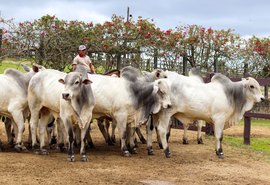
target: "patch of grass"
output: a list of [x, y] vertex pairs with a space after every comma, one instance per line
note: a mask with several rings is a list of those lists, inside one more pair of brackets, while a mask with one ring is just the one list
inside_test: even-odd
[[239, 147], [243, 148], [257, 152], [265, 154], [270, 160], [270, 138], [251, 138], [250, 145], [244, 145], [243, 142], [243, 137], [225, 136], [224, 137], [224, 143], [235, 147]]
[[20, 63], [16, 64], [17, 63], [1, 63], [0, 66], [0, 74], [2, 74], [3, 73], [5, 69], [10, 68], [14, 68], [19, 70], [23, 72], [25, 72], [25, 70], [21, 67]]
[[[269, 120], [264, 119], [266, 120], [262, 119], [256, 119], [252, 118], [251, 121], [251, 125], [254, 126], [263, 126], [270, 127], [270, 120], [268, 119]], [[244, 125], [244, 120], [241, 120], [240, 125]]]

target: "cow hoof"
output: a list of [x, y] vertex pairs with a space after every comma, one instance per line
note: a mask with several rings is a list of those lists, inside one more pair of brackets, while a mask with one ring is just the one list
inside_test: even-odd
[[137, 149], [135, 147], [131, 149], [130, 152], [132, 154], [138, 154]]
[[116, 143], [116, 141], [115, 137], [111, 137], [111, 141], [114, 143]]
[[13, 139], [7, 143], [10, 144], [8, 145], [14, 146], [14, 140]]
[[200, 138], [197, 140], [198, 144], [204, 144], [202, 138]]
[[75, 160], [75, 156], [73, 155], [69, 156], [68, 156], [67, 160], [70, 162], [74, 162]]
[[52, 145], [57, 144], [57, 140], [55, 136], [53, 136], [51, 140], [50, 145]]
[[154, 155], [154, 151], [152, 147], [148, 148], [147, 147], [148, 155]]
[[158, 143], [160, 149], [163, 149], [162, 143]]
[[183, 139], [183, 144], [188, 145], [186, 144], [190, 144], [189, 143], [187, 139]]
[[129, 151], [127, 150], [125, 151], [123, 151], [123, 156], [126, 157], [131, 157], [131, 155]]
[[82, 155], [81, 158], [82, 163], [83, 162], [87, 162], [88, 161], [88, 157], [86, 155]]
[[171, 156], [171, 154], [168, 147], [165, 151], [164, 149], [164, 151], [166, 158], [170, 158]]
[[26, 147], [20, 144], [16, 144], [14, 147], [17, 152], [27, 151]]
[[49, 154], [47, 150], [45, 149], [41, 149], [40, 152], [41, 155], [48, 155]]
[[216, 151], [216, 155], [217, 155], [219, 159], [223, 159], [224, 158], [224, 154], [222, 150], [223, 149], [220, 149]]

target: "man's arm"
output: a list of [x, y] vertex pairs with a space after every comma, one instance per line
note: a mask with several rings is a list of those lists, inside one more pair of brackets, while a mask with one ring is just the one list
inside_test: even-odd
[[91, 73], [95, 74], [96, 73], [94, 65], [91, 63], [89, 65], [91, 72]]

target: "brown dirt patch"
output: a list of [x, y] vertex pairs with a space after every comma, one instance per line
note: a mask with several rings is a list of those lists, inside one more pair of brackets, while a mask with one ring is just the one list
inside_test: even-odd
[[[67, 155], [56, 150], [51, 150], [49, 155], [45, 156], [33, 154], [31, 151], [28, 153], [17, 153], [12, 149], [8, 149], [4, 152], [0, 152], [0, 184], [23, 184], [27, 185], [32, 184], [96, 184], [153, 184], [157, 185], [190, 184], [254, 184], [270, 184], [270, 164], [262, 155], [241, 149], [236, 148], [226, 145], [224, 147], [225, 157], [222, 161], [215, 156], [214, 147], [214, 137], [204, 137], [205, 144], [201, 145], [196, 145], [196, 132], [189, 131], [190, 145], [181, 145], [182, 130], [172, 130], [172, 135], [170, 139], [170, 145], [172, 157], [168, 159], [165, 158], [163, 152], [158, 148], [157, 143], [154, 143], [155, 156], [148, 156], [146, 150], [146, 145], [139, 144], [138, 154], [125, 158], [120, 155], [119, 141], [115, 146], [107, 146], [99, 131], [94, 124], [92, 133], [96, 148], [88, 151], [89, 161], [84, 163], [80, 161], [78, 151], [76, 154], [76, 161], [73, 163], [67, 162]], [[0, 138], [6, 143], [4, 131], [1, 124], [0, 131]]]

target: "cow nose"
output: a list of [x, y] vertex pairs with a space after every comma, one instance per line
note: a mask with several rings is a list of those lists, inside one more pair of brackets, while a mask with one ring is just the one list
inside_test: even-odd
[[167, 108], [171, 108], [172, 107], [171, 104], [168, 104]]
[[67, 100], [69, 97], [69, 93], [62, 93], [62, 98]]
[[262, 97], [261, 96], [261, 101], [264, 101], [266, 99]]

